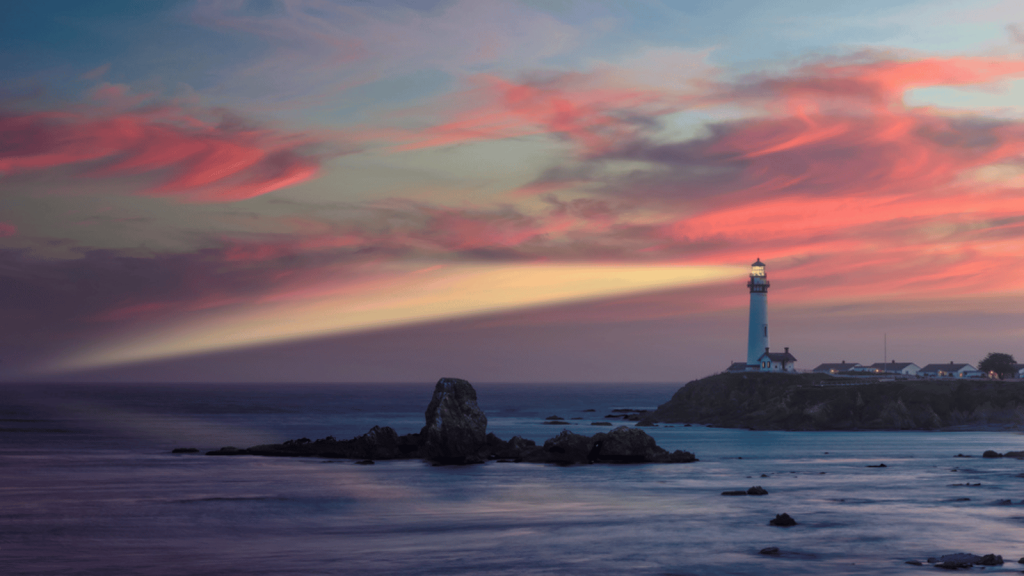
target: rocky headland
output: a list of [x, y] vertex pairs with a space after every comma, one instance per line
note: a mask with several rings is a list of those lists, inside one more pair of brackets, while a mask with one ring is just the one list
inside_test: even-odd
[[668, 402], [643, 415], [638, 425], [652, 425], [658, 423], [691, 423], [722, 427], [762, 430], [983, 430], [1024, 429], [1024, 383], [987, 380], [903, 380], [875, 381], [838, 378], [819, 374], [745, 373], [722, 373], [691, 382], [678, 390]]
[[368, 464], [375, 460], [422, 459], [439, 464], [474, 464], [489, 460], [563, 464], [626, 463], [684, 463], [698, 460], [692, 453], [678, 450], [671, 453], [657, 445], [654, 439], [640, 429], [623, 426], [589, 436], [578, 434], [565, 430], [538, 446], [535, 441], [516, 436], [506, 441], [486, 431], [487, 417], [478, 406], [476, 392], [468, 381], [452, 378], [442, 378], [436, 385], [425, 414], [425, 425], [419, 432], [400, 436], [389, 426], [376, 426], [364, 435], [348, 440], [338, 440], [331, 436], [316, 440], [302, 438], [278, 444], [259, 445], [247, 448], [226, 447], [206, 453], [210, 455], [247, 455], [355, 459]]

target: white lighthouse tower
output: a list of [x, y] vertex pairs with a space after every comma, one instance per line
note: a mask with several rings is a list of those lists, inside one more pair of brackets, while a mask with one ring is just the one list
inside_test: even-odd
[[760, 370], [761, 363], [760, 358], [769, 350], [769, 342], [767, 316], [767, 294], [770, 284], [766, 277], [765, 266], [758, 258], [751, 268], [750, 279], [747, 285], [750, 290], [750, 304], [746, 369], [752, 371]]

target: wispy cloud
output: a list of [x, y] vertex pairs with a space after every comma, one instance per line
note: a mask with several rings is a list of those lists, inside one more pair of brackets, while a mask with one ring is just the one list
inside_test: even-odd
[[[316, 175], [324, 158], [337, 153], [322, 146], [322, 141], [313, 135], [239, 124], [234, 117], [221, 111], [202, 111], [202, 116], [173, 105], [141, 107], [125, 110], [113, 110], [105, 106], [83, 105], [77, 110], [21, 112], [12, 110], [0, 112], [0, 129], [7, 139], [0, 153], [0, 175], [33, 172], [68, 166], [89, 177], [116, 177], [142, 174], [148, 183], [138, 189], [141, 194], [165, 196], [187, 201], [210, 202], [236, 201], [257, 196], [307, 181]], [[122, 91], [108, 85], [102, 88], [104, 99], [121, 97]]]

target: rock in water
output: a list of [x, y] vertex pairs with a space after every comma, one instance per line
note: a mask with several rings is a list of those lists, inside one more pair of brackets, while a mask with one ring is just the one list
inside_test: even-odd
[[767, 555], [780, 555], [780, 549], [777, 547], [767, 547], [760, 550], [760, 554]]
[[796, 525], [797, 523], [793, 518], [788, 515], [788, 513], [783, 513], [781, 514], [777, 514], [774, 519], [770, 520], [769, 524], [774, 526], [778, 526], [787, 527]]
[[476, 392], [468, 381], [454, 378], [442, 378], [437, 383], [431, 400], [426, 411], [426, 424], [421, 432], [424, 455], [429, 459], [439, 463], [458, 464], [482, 461], [479, 453], [485, 448], [487, 419], [478, 405]]
[[[980, 564], [986, 560], [994, 562], [988, 565], [998, 565], [994, 563], [996, 555], [989, 555], [984, 557], [969, 553], [956, 553], [941, 556], [937, 559], [929, 557], [928, 561], [937, 567], [949, 570], [954, 570], [971, 568], [974, 564]], [[998, 557], [1001, 565], [1002, 558]]]
[[642, 430], [625, 426], [620, 426], [609, 432], [606, 437], [601, 440], [599, 447], [594, 455], [596, 460], [607, 462], [625, 463], [653, 462], [666, 451], [656, 446], [656, 441]]
[[753, 486], [746, 491], [746, 494], [751, 495], [767, 495], [769, 491], [759, 486]]
[[1004, 561], [1001, 555], [991, 554], [987, 554], [982, 557], [980, 561], [976, 562], [976, 564], [984, 566], [998, 566], [1004, 564]]

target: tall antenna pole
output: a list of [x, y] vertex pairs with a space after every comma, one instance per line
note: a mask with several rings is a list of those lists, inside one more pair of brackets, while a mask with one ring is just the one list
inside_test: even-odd
[[887, 356], [887, 333], [884, 333], [883, 338], [883, 364], [886, 365], [888, 361]]

